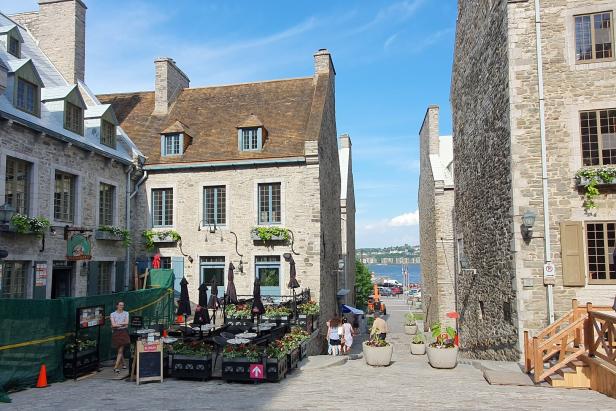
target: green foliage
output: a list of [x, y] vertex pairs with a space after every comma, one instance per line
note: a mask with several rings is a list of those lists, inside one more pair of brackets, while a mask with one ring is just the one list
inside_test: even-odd
[[412, 344], [424, 344], [425, 342], [425, 338], [423, 334], [421, 333], [419, 333], [415, 335], [412, 340]]
[[374, 347], [385, 347], [390, 345], [388, 342], [380, 338], [378, 334], [376, 332], [372, 332], [369, 340], [366, 344], [369, 346]]
[[251, 317], [251, 313], [250, 308], [246, 305], [242, 304], [240, 305], [230, 304], [226, 306], [225, 311], [227, 317], [231, 317], [241, 319], [247, 319]]
[[174, 354], [190, 356], [199, 357], [204, 357], [209, 355], [212, 353], [212, 349], [210, 345], [202, 341], [196, 341], [186, 342], [178, 341], [172, 346]]
[[581, 168], [576, 174], [576, 178], [579, 184], [583, 184], [585, 189], [585, 195], [584, 208], [587, 210], [592, 209], [596, 207], [594, 199], [600, 195], [598, 187], [599, 182], [600, 183], [610, 184], [616, 177], [616, 167], [603, 167], [599, 168]]
[[288, 241], [289, 237], [289, 233], [288, 229], [280, 227], [254, 227], [253, 232], [263, 241], [271, 241], [275, 237], [281, 238], [284, 241]]
[[414, 313], [410, 312], [406, 314], [405, 313], [405, 318], [406, 322], [405, 325], [410, 326], [416, 325], [416, 321], [417, 319]]
[[11, 219], [10, 224], [16, 229], [18, 233], [25, 234], [34, 233], [37, 237], [42, 238], [46, 230], [48, 230], [51, 226], [49, 220], [43, 217], [33, 217], [31, 218], [25, 215], [21, 214], [15, 214]]
[[368, 296], [372, 294], [373, 290], [373, 285], [371, 279], [370, 271], [368, 270], [367, 266], [362, 263], [358, 260], [356, 260], [356, 284], [357, 289], [356, 300], [357, 307], [364, 308], [367, 306]]
[[262, 352], [260, 348], [256, 346], [252, 345], [226, 345], [223, 352], [223, 357], [228, 358], [245, 358], [251, 362], [258, 361], [261, 359]]
[[431, 328], [432, 335], [435, 339], [435, 342], [431, 346], [439, 348], [453, 348], [455, 345], [455, 340], [457, 333], [455, 329], [449, 326], [444, 329], [442, 327], [442, 323], [438, 322], [433, 324]]
[[298, 306], [298, 310], [300, 314], [309, 315], [317, 315], [320, 313], [320, 309], [319, 305], [315, 302], [314, 301], [310, 301], [305, 303]]
[[173, 242], [177, 242], [181, 240], [181, 236], [178, 232], [174, 230], [158, 231], [149, 230], [145, 230], [142, 234], [144, 241], [145, 246], [148, 251], [154, 249], [155, 245], [154, 240], [156, 238], [161, 240], [167, 237], [171, 238]]
[[129, 230], [128, 230], [113, 226], [107, 226], [103, 225], [98, 228], [99, 231], [108, 232], [116, 236], [118, 236], [122, 239], [123, 245], [127, 247], [131, 244], [131, 236]]
[[267, 345], [265, 352], [266, 357], [270, 359], [281, 359], [285, 358], [286, 354], [286, 350], [284, 345], [281, 340], [276, 340]]
[[271, 318], [289, 316], [292, 312], [290, 308], [277, 306], [266, 306], [265, 314], [266, 316]]

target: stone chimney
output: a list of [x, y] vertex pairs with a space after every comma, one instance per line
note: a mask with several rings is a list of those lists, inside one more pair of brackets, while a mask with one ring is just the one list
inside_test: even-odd
[[339, 138], [340, 144], [340, 148], [343, 149], [348, 149], [350, 150], [352, 146], [351, 139], [349, 135], [345, 133], [346, 134], [342, 134]]
[[330, 75], [333, 84], [333, 82], [336, 74], [330, 52], [326, 49], [319, 49], [314, 55], [314, 65], [315, 71], [314, 78], [315, 84], [318, 75]]
[[80, 0], [39, 0], [39, 11], [36, 34], [41, 49], [70, 84], [74, 84], [78, 81], [84, 81], [85, 73], [85, 31], [86, 5]]
[[154, 114], [166, 115], [170, 107], [174, 102], [182, 90], [189, 87], [189, 77], [179, 69], [173, 59], [166, 57], [160, 57], [155, 60], [155, 103]]
[[421, 139], [421, 144], [426, 146], [429, 155], [438, 154], [440, 153], [439, 126], [439, 106], [435, 105], [432, 105], [428, 107], [420, 133]]

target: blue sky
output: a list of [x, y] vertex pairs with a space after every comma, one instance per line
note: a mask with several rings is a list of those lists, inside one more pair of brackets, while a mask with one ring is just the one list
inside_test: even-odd
[[[441, 105], [441, 135], [451, 134], [449, 92], [457, 5], [455, 0], [359, 1], [342, 0], [338, 1], [238, 1], [87, 0], [87, 41], [86, 82], [96, 92], [153, 90], [153, 59], [158, 56], [171, 56], [191, 79], [191, 86], [202, 86], [312, 75], [312, 53], [321, 48], [328, 48], [332, 54], [336, 71], [336, 101], [338, 134], [349, 133], [353, 142], [353, 157], [357, 212], [357, 247], [376, 247], [406, 243], [418, 244], [417, 194], [419, 169], [419, 149], [418, 132], [428, 104]], [[38, 9], [36, 0], [0, 0], [0, 9], [7, 14]]]

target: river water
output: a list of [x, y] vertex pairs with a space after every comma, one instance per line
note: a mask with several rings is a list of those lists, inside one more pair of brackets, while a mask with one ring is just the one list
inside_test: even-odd
[[[367, 264], [369, 271], [375, 273], [375, 277], [387, 277], [396, 280], [403, 284], [402, 265], [396, 264], [387, 265], [377, 264]], [[408, 264], [409, 278], [410, 283], [421, 283], [421, 272], [419, 264]]]

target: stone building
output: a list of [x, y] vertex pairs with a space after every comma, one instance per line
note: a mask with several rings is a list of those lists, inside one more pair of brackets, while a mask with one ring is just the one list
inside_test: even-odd
[[[616, 229], [616, 197], [612, 185], [601, 182], [594, 208], [585, 198], [585, 189], [575, 175], [581, 170], [590, 177], [601, 167], [613, 174], [616, 157], [616, 64], [613, 53], [615, 0], [542, 0], [538, 11], [532, 1], [459, 1], [459, 6], [451, 96], [453, 115], [456, 193], [455, 204], [455, 231], [458, 255], [466, 263], [458, 278], [457, 288], [462, 348], [470, 355], [481, 358], [514, 360], [520, 357], [523, 330], [535, 333], [570, 309], [572, 299], [604, 305], [612, 303], [616, 292], [616, 268], [613, 255]], [[544, 263], [553, 263], [555, 268], [544, 275]]]
[[[283, 257], [286, 252], [293, 255], [301, 288], [310, 288], [314, 298], [321, 304], [322, 315], [329, 318], [336, 309], [338, 263], [341, 256], [341, 185], [335, 111], [335, 70], [328, 50], [319, 50], [314, 56], [314, 75], [302, 78], [208, 87], [190, 88], [188, 78], [169, 57], [156, 59], [154, 91], [103, 95], [98, 99], [113, 106], [123, 127], [148, 158], [144, 167], [147, 177], [137, 196], [139, 205], [133, 211], [136, 237], [144, 232], [155, 241], [148, 250], [141, 241], [135, 241], [136, 254], [146, 261], [159, 252], [163, 267], [171, 267], [188, 281], [191, 299], [196, 301], [200, 284], [215, 278], [221, 293], [227, 282], [227, 271], [232, 263], [235, 268], [235, 284], [238, 294], [248, 296], [252, 294], [255, 275], [261, 279], [262, 294], [273, 296], [289, 295], [289, 266]], [[255, 231], [273, 228], [288, 229], [288, 240], [262, 241]]]
[[439, 136], [439, 106], [430, 106], [427, 111], [420, 132], [420, 179], [418, 199], [420, 222], [421, 269], [423, 281], [422, 288], [423, 309], [426, 315], [427, 324], [432, 324], [438, 321], [448, 325], [453, 325], [453, 321], [445, 314], [455, 310], [454, 293], [455, 263], [453, 245], [453, 206], [454, 202], [453, 151], [451, 136]]
[[351, 139], [347, 134], [343, 134], [340, 138], [339, 157], [340, 166], [341, 186], [340, 209], [341, 207], [341, 246], [344, 263], [344, 267], [338, 284], [339, 294], [345, 294], [343, 303], [355, 305], [355, 278], [356, 268], [355, 227], [355, 209], [354, 183], [352, 169], [352, 146]]
[[[100, 228], [128, 230], [127, 209], [131, 180], [137, 175], [139, 152], [119, 126], [111, 105], [100, 103], [84, 83], [85, 49], [85, 5], [79, 0], [52, 1], [40, 0], [40, 11], [10, 17], [0, 14], [0, 201], [4, 221], [0, 221], [0, 249], [8, 251], [8, 257], [0, 263], [0, 298], [52, 298], [89, 295], [124, 290], [128, 284], [128, 252], [120, 237]], [[37, 221], [51, 224], [35, 235]]]

